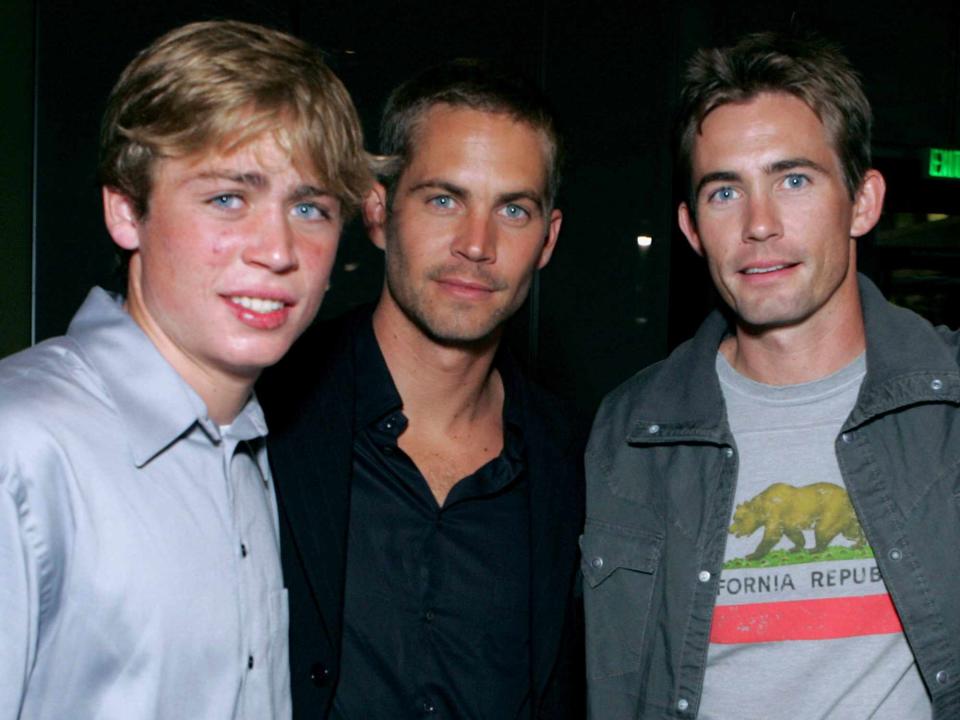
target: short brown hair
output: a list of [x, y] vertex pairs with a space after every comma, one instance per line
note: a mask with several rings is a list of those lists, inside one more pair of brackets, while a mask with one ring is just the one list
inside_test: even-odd
[[427, 68], [397, 87], [388, 98], [382, 117], [380, 133], [380, 150], [386, 157], [381, 173], [389, 192], [411, 161], [417, 130], [426, 113], [436, 105], [505, 114], [542, 132], [547, 140], [546, 195], [544, 199], [548, 208], [552, 208], [559, 187], [562, 162], [562, 142], [553, 113], [540, 90], [513, 69], [491, 61], [468, 58], [460, 58]]
[[[791, 36], [768, 32], [748, 35], [731, 47], [699, 50], [689, 62], [684, 79], [677, 125], [678, 133], [678, 163], [686, 181], [688, 192], [692, 191], [692, 156], [695, 138], [708, 114], [721, 105], [748, 101], [760, 93], [771, 92], [790, 93], [805, 102], [827, 128], [840, 161], [847, 190], [853, 199], [870, 164], [870, 142], [872, 112], [858, 76], [842, 53], [834, 46], [815, 36]], [[690, 209], [695, 213], [695, 198], [691, 198]]]
[[210, 21], [189, 24], [170, 31], [141, 51], [122, 73], [109, 98], [101, 129], [98, 177], [101, 185], [115, 188], [130, 197], [140, 217], [148, 214], [153, 165], [158, 158], [183, 156], [210, 150], [230, 151], [270, 130], [279, 144], [291, 153], [292, 160], [315, 171], [328, 190], [342, 201], [346, 215], [357, 208], [372, 180], [356, 110], [344, 86], [326, 65], [319, 51], [286, 33], [256, 25], [234, 21]]

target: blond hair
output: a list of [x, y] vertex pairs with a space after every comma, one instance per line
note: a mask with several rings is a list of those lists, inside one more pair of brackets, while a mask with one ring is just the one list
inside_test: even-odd
[[326, 65], [319, 51], [286, 33], [234, 20], [191, 23], [168, 32], [138, 54], [122, 73], [109, 98], [101, 129], [98, 175], [101, 185], [115, 188], [131, 198], [140, 217], [148, 214], [153, 165], [157, 159], [184, 156], [207, 151], [229, 152], [269, 131], [297, 164], [316, 173], [326, 189], [339, 198], [347, 214], [355, 210], [373, 181], [356, 111], [344, 86]]

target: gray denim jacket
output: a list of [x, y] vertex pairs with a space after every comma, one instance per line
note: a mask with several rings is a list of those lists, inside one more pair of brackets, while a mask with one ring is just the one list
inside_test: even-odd
[[[720, 312], [708, 317], [694, 338], [677, 348], [667, 359], [640, 372], [608, 396], [597, 415], [587, 452], [587, 518], [581, 542], [587, 631], [588, 717], [598, 720], [694, 718], [698, 712], [714, 604], [739, 464], [714, 366], [717, 347], [730, 328]], [[859, 280], [867, 336], [866, 373], [856, 404], [836, 440], [837, 458], [850, 496], [884, 578], [933, 701], [935, 720], [960, 719], [960, 333], [933, 327], [917, 315], [887, 303], [874, 285], [862, 275]]]

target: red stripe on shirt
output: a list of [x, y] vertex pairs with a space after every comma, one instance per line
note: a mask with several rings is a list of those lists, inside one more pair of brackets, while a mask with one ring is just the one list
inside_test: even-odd
[[715, 608], [710, 640], [714, 643], [727, 644], [751, 643], [796, 640], [819, 640], [870, 635], [901, 633], [903, 627], [888, 594], [864, 596], [721, 606]]

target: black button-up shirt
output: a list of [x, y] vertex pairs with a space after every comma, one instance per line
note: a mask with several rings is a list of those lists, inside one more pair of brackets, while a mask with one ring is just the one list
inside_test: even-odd
[[396, 443], [407, 424], [400, 399], [369, 322], [355, 341], [358, 387], [340, 681], [334, 699], [334, 717], [349, 720], [397, 720], [403, 718], [495, 719], [529, 718], [530, 670], [530, 555], [528, 494], [522, 458], [522, 433], [518, 409], [511, 406], [510, 377], [504, 377], [504, 448], [500, 455], [457, 483], [440, 507], [422, 474]]

